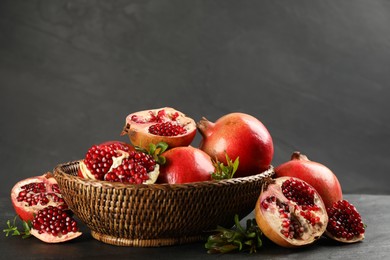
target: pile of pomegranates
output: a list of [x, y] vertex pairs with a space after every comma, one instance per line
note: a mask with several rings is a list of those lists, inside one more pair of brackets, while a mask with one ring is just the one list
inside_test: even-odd
[[[281, 164], [275, 168], [275, 176], [276, 184], [286, 178], [294, 178], [305, 184], [311, 186], [323, 203], [325, 211], [316, 212], [325, 220], [321, 222], [325, 228], [313, 236], [304, 243], [318, 238], [324, 234], [329, 238], [340, 242], [351, 243], [360, 241], [364, 239], [365, 226], [360, 215], [355, 207], [343, 198], [341, 186], [335, 174], [329, 168], [322, 164], [308, 159], [308, 157], [296, 151], [291, 155], [291, 160]], [[263, 192], [256, 207], [256, 218], [260, 220], [262, 205], [261, 197], [270, 192], [273, 193], [271, 188], [271, 191]], [[287, 241], [280, 244], [278, 240], [274, 241], [272, 236], [270, 239], [277, 243], [287, 247], [296, 246], [297, 240]], [[315, 206], [321, 208], [320, 204]], [[272, 219], [267, 222], [274, 222]], [[286, 196], [283, 191], [284, 196]]]
[[[262, 122], [253, 116], [243, 113], [229, 113], [212, 122], [203, 117], [197, 122], [183, 113], [171, 107], [156, 108], [132, 113], [127, 116], [121, 134], [129, 137], [130, 143], [119, 141], [110, 141], [90, 146], [86, 151], [83, 159], [79, 163], [78, 177], [94, 180], [127, 183], [131, 185], [168, 184], [177, 184], [217, 180], [225, 178], [238, 178], [258, 174], [270, 168], [274, 153], [273, 141], [269, 132]], [[297, 247], [311, 244], [324, 235], [335, 240], [348, 243], [360, 241], [364, 238], [365, 227], [361, 217], [355, 207], [343, 198], [341, 186], [335, 174], [323, 164], [312, 161], [298, 152], [294, 152], [290, 160], [276, 167], [274, 177], [266, 180], [255, 207], [255, 221], [260, 229], [256, 234], [262, 233], [278, 245], [286, 247]], [[23, 221], [30, 222], [31, 234], [46, 242], [53, 243], [68, 241], [81, 235], [78, 230], [76, 221], [72, 218], [55, 180], [51, 174], [41, 175], [17, 182], [11, 192], [11, 199], [17, 214]], [[193, 139], [198, 132], [202, 138], [199, 145], [193, 145]]]

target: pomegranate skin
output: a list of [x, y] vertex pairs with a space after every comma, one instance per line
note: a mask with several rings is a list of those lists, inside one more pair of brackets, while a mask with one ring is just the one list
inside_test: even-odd
[[176, 147], [166, 151], [162, 154], [166, 159], [166, 163], [160, 167], [160, 173], [157, 182], [161, 183], [178, 184], [196, 182], [207, 181], [211, 180], [211, 173], [213, 173], [215, 169], [210, 156], [205, 153], [202, 150], [189, 146], [186, 147], [182, 146], [180, 147]]
[[342, 191], [341, 186], [336, 176], [329, 168], [322, 164], [317, 162], [311, 161], [304, 155], [296, 151], [291, 155], [291, 160], [281, 164], [275, 168], [275, 177], [282, 177], [286, 176], [291, 177], [295, 177], [305, 181], [315, 188], [320, 195], [325, 204], [327, 208], [332, 206], [333, 203], [338, 201], [342, 199]]
[[243, 177], [260, 173], [266, 170], [270, 167], [273, 158], [274, 150], [272, 137], [266, 127], [256, 118], [248, 114], [235, 112], [225, 115], [220, 118], [214, 123], [209, 121], [204, 117], [198, 122], [197, 127], [203, 138], [202, 139], [199, 148], [209, 154], [212, 159], [216, 158], [221, 162], [226, 163], [226, 153], [233, 161], [239, 156], [239, 168], [233, 177]]

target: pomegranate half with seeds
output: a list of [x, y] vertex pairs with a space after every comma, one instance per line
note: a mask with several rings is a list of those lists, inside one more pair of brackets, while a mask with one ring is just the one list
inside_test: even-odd
[[256, 221], [265, 236], [277, 244], [284, 247], [297, 247], [310, 244], [319, 239], [326, 229], [328, 221], [328, 218], [325, 206], [321, 198], [315, 189], [305, 182], [299, 179], [291, 177], [282, 177], [275, 179], [264, 185], [261, 193], [255, 207], [255, 215]]
[[325, 234], [329, 237], [340, 242], [347, 243], [352, 243], [364, 240], [365, 226], [360, 215], [355, 206], [351, 204], [346, 200], [341, 200], [336, 202], [332, 206], [327, 208], [327, 211], [329, 219], [327, 229]]
[[162, 142], [167, 143], [169, 148], [180, 146], [187, 146], [191, 144], [196, 134], [196, 125], [194, 120], [176, 109], [168, 107], [163, 107], [165, 108], [146, 110], [137, 112], [130, 114], [126, 117], [126, 122], [121, 134], [122, 135], [128, 135], [132, 144], [148, 150], [149, 144], [156, 144]]
[[56, 180], [55, 179], [52, 174], [48, 172], [40, 176], [31, 177], [20, 181], [15, 184], [11, 191], [11, 200], [14, 208], [18, 216], [24, 221], [28, 221], [33, 219], [35, 214], [40, 210], [48, 206], [56, 206], [64, 210], [68, 208], [63, 198]]
[[31, 228], [30, 233], [37, 238], [44, 242], [49, 243], [58, 243], [68, 241], [79, 237], [82, 233], [79, 231], [77, 223], [68, 213], [57, 207], [49, 206], [38, 211], [31, 223]]
[[156, 182], [159, 172], [159, 165], [154, 159], [152, 155], [137, 151], [131, 146], [125, 143], [117, 141], [110, 141], [98, 145], [94, 145], [88, 150], [84, 159], [80, 163], [78, 174], [79, 177], [96, 180], [101, 180], [137, 184], [150, 184]]

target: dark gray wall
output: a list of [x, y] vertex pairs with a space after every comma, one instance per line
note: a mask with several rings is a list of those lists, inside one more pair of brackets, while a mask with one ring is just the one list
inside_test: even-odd
[[[148, 0], [130, 1], [32, 1], [1, 0], [0, 5], [0, 101], [1, 129], [0, 136], [1, 190], [6, 193], [17, 180], [51, 170], [56, 164], [81, 158], [90, 145], [112, 139], [127, 140], [119, 136], [126, 115], [131, 112], [164, 106], [173, 106], [198, 120], [204, 115], [213, 121], [225, 113], [240, 111], [255, 115], [265, 124], [273, 136], [275, 148], [274, 166], [287, 161], [294, 150], [300, 150], [312, 159], [324, 163], [336, 173], [346, 193], [390, 193], [389, 183], [390, 107], [388, 100], [390, 96], [390, 2], [385, 0], [326, 1], [322, 0], [292, 1], [182, 1]], [[195, 147], [201, 139], [197, 135]]]

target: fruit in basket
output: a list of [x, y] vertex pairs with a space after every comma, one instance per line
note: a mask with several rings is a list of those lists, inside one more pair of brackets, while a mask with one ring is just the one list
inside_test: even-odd
[[39, 210], [48, 206], [56, 206], [64, 210], [68, 208], [62, 196], [57, 182], [51, 173], [48, 172], [40, 176], [36, 176], [25, 179], [20, 181], [15, 184], [11, 191], [11, 200], [14, 208], [17, 214], [21, 219], [25, 221], [32, 220], [34, 216]]
[[180, 183], [188, 183], [193, 182], [206, 181], [211, 180], [211, 175], [215, 169], [210, 156], [201, 150], [197, 148], [190, 146], [183, 146], [179, 147], [176, 147], [168, 150], [161, 155], [165, 157], [166, 161], [164, 165], [161, 165], [160, 172], [157, 182], [160, 183], [167, 183], [171, 184]]
[[117, 141], [112, 141], [97, 145], [93, 145], [87, 152], [84, 160], [81, 160], [78, 174], [80, 177], [88, 179], [109, 181], [136, 184], [148, 184], [156, 182], [159, 171], [159, 166], [153, 156], [144, 152], [136, 151], [135, 148], [125, 143]]
[[305, 182], [296, 178], [290, 177], [282, 177], [274, 179], [270, 179], [264, 184], [260, 195], [255, 207], [255, 217], [258, 225], [264, 234], [266, 236], [275, 243], [284, 247], [297, 247], [310, 244], [319, 239], [326, 229], [328, 221], [325, 205], [317, 192], [312, 186]]
[[197, 123], [197, 127], [201, 134], [202, 138], [199, 148], [211, 156], [211, 158], [216, 159], [226, 165], [226, 153], [233, 161], [239, 156], [240, 163], [234, 177], [242, 177], [261, 173], [269, 168], [272, 160], [274, 151], [272, 138], [265, 126], [257, 119], [250, 115], [242, 113], [230, 113], [218, 119], [215, 123], [211, 122], [204, 117]]
[[296, 151], [291, 155], [291, 160], [284, 163], [280, 165], [275, 168], [275, 177], [285, 177], [283, 176], [295, 177], [303, 180], [308, 183], [315, 188], [320, 195], [325, 204], [326, 207], [330, 207], [333, 203], [338, 201], [342, 199], [342, 191], [341, 186], [336, 176], [329, 168], [322, 164], [317, 162], [311, 161], [304, 155]]
[[123, 142], [117, 141], [110, 141], [99, 144], [91, 146], [88, 150], [83, 161], [80, 164], [80, 169], [78, 175], [81, 177], [90, 179], [103, 180], [105, 176], [113, 166], [114, 162], [118, 164], [122, 158], [124, 154], [135, 150], [132, 146]]
[[82, 233], [78, 229], [77, 222], [66, 212], [57, 207], [49, 206], [38, 211], [31, 223], [31, 228], [30, 233], [37, 238], [44, 242], [49, 243], [58, 243], [68, 241], [80, 236]]
[[346, 200], [342, 200], [335, 202], [332, 206], [327, 208], [327, 211], [329, 219], [326, 232], [325, 234], [329, 237], [340, 242], [348, 243], [352, 243], [360, 241], [364, 239], [365, 226], [360, 215], [355, 206], [351, 204]]
[[148, 149], [149, 144], [156, 144], [162, 142], [168, 143], [169, 148], [180, 146], [187, 146], [191, 144], [196, 134], [196, 125], [194, 120], [176, 109], [168, 107], [146, 110], [137, 112], [130, 114], [126, 117], [126, 122], [121, 134], [122, 135], [128, 135], [132, 144], [141, 148]]

